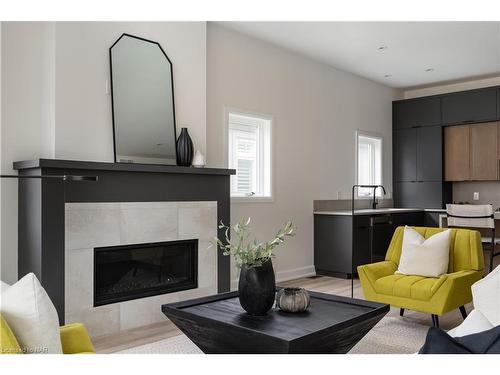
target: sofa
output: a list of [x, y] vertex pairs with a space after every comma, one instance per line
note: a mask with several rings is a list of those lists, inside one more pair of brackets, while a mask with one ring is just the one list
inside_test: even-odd
[[[60, 333], [62, 349], [64, 354], [87, 354], [96, 353], [88, 333], [84, 325], [80, 323], [73, 323], [60, 327]], [[20, 344], [5, 319], [0, 314], [0, 329], [1, 333], [0, 340], [0, 354], [23, 354]]]
[[[459, 308], [465, 319], [465, 312], [464, 305], [472, 301], [471, 286], [483, 277], [484, 271], [484, 260], [480, 232], [467, 229], [451, 229], [451, 234], [448, 273], [436, 278], [432, 278], [417, 276], [409, 276], [396, 273], [401, 255], [404, 227], [400, 226], [395, 230], [384, 261], [365, 265], [358, 266], [357, 269], [364, 295], [367, 300], [389, 304], [401, 308], [401, 315], [406, 309], [432, 314], [434, 326], [439, 326], [438, 317], [452, 310]], [[425, 227], [413, 227], [416, 231], [426, 238], [446, 229]]]
[[500, 265], [484, 278], [472, 285], [473, 304], [474, 308], [469, 314], [462, 324], [448, 332], [449, 336], [458, 337], [478, 333], [500, 325]]

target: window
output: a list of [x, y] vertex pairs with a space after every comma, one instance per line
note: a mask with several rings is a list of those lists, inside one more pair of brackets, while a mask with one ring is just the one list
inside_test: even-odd
[[229, 168], [236, 169], [237, 173], [231, 177], [231, 197], [250, 199], [261, 198], [271, 198], [271, 119], [260, 116], [229, 112], [228, 115], [228, 144], [229, 148], [228, 153]]
[[[363, 133], [358, 131], [357, 134], [357, 184], [376, 185], [382, 184], [382, 137]], [[358, 197], [369, 197], [373, 195], [373, 189], [365, 188], [358, 188]], [[377, 196], [381, 198], [382, 194], [381, 189], [377, 189]]]

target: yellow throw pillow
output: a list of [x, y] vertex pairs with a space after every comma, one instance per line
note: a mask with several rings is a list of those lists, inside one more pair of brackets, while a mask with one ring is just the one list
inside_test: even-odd
[[0, 329], [1, 333], [0, 340], [0, 354], [22, 354], [21, 348], [17, 340], [9, 326], [6, 321], [0, 313]]

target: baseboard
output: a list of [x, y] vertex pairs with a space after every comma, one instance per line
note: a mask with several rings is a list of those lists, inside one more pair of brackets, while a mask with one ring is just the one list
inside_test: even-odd
[[[305, 277], [310, 277], [316, 275], [315, 268], [312, 264], [311, 266], [302, 267], [293, 269], [276, 272], [276, 281], [277, 283]], [[231, 282], [231, 290], [237, 290], [238, 286], [238, 279], [232, 279]]]
[[289, 270], [280, 271], [276, 273], [276, 281], [278, 282], [282, 282], [300, 278], [307, 277], [315, 276], [316, 274], [314, 265], [303, 267], [302, 267]]

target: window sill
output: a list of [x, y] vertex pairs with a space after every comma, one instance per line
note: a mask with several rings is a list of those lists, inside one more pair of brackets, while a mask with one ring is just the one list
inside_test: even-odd
[[274, 202], [274, 198], [272, 197], [266, 197], [253, 196], [249, 197], [231, 197], [231, 203], [267, 203]]

